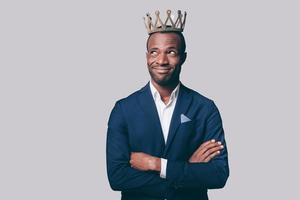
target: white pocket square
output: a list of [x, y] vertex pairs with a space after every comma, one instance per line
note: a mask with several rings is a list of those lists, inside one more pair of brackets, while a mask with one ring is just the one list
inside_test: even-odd
[[190, 119], [186, 116], [183, 114], [181, 114], [181, 123], [183, 123], [191, 121], [191, 119]]

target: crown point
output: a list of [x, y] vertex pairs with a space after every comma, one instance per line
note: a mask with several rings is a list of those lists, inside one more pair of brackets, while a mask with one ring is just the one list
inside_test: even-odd
[[[145, 15], [147, 16], [146, 19], [144, 17], [144, 21], [149, 35], [150, 34], [156, 32], [166, 32], [170, 31], [175, 32], [183, 32], [184, 26], [185, 26], [186, 16], [186, 12], [184, 12], [184, 18], [181, 11], [181, 10], [176, 11], [178, 12], [177, 20], [176, 17], [172, 15], [172, 11], [168, 9], [166, 12], [167, 15], [165, 20], [163, 22], [162, 20], [159, 15], [161, 15], [160, 14], [159, 10], [155, 11], [156, 18], [155, 22], [152, 22], [152, 19], [150, 14], [148, 13]], [[183, 20], [182, 18], [183, 16]]]

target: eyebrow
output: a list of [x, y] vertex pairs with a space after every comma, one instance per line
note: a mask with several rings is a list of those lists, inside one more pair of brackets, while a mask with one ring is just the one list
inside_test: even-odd
[[171, 49], [180, 50], [176, 47], [172, 47], [174, 46], [166, 48], [169, 49]]
[[154, 47], [155, 48], [151, 48], [147, 49], [150, 51], [151, 50], [158, 50], [158, 48]]
[[[174, 50], [180, 51], [179, 50], [179, 49], [173, 46], [166, 48], [166, 50], [171, 50], [169, 49]], [[155, 50], [159, 50], [159, 48], [155, 47], [151, 48], [149, 48], [148, 51]]]

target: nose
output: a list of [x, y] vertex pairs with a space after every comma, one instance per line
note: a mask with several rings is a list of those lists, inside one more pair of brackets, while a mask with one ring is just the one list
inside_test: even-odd
[[156, 59], [157, 64], [161, 65], [161, 66], [169, 64], [168, 58], [166, 54], [164, 53], [162, 53], [158, 55], [157, 60]]

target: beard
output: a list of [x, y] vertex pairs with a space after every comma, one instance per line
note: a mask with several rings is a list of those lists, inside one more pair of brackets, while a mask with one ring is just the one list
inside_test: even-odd
[[181, 66], [177, 66], [167, 74], [159, 74], [150, 66], [148, 66], [148, 70], [151, 77], [154, 82], [161, 86], [173, 86], [174, 84], [178, 84], [179, 80], [180, 70], [181, 72]]

